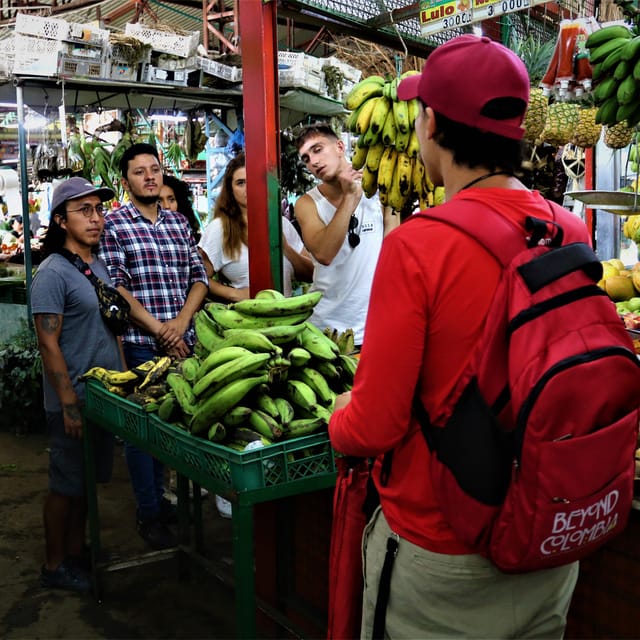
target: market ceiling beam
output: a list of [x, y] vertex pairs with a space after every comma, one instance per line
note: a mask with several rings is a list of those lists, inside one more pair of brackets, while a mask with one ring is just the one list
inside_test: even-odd
[[273, 288], [282, 289], [281, 226], [279, 175], [279, 133], [280, 128], [278, 100], [276, 2], [267, 0], [263, 2], [242, 2], [239, 8], [239, 30], [241, 37], [244, 98], [244, 124], [246, 156], [248, 227], [248, 243], [250, 248], [249, 277], [252, 297], [260, 289]]
[[121, 7], [110, 12], [103, 17], [105, 24], [109, 25], [108, 24], [120, 18], [128, 13], [132, 13], [135, 8], [135, 4], [133, 0], [129, 0], [128, 2], [123, 3]]
[[[20, 0], [17, 2], [11, 2], [11, 7], [0, 7], [3, 16], [7, 16], [0, 20], [0, 26], [11, 26], [15, 21], [15, 14], [20, 11], [40, 11], [45, 10], [49, 11], [52, 16], [62, 16], [70, 11], [95, 7], [97, 16], [101, 7], [105, 4], [105, 0], [72, 0], [65, 2], [40, 3], [36, 5], [29, 3], [28, 0]], [[200, 0], [183, 0], [179, 1], [163, 0], [161, 4], [156, 0], [151, 0], [151, 5], [166, 6], [171, 6], [196, 9], [200, 9], [202, 4]], [[135, 11], [134, 0], [127, 0], [122, 6], [109, 13], [110, 20], [112, 21], [128, 12]], [[113, 17], [115, 13], [117, 17]]]
[[[234, 0], [232, 8], [228, 9], [224, 0], [203, 0], [203, 13], [205, 29], [203, 29], [203, 44], [205, 49], [209, 50], [209, 31], [230, 51], [234, 53], [239, 53], [238, 40], [238, 1]], [[224, 26], [229, 23], [233, 25], [233, 35], [229, 41], [223, 32]], [[213, 25], [217, 22], [217, 26]]]

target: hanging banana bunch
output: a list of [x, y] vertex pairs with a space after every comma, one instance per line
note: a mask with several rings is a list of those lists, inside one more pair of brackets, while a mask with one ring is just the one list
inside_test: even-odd
[[347, 129], [358, 137], [351, 161], [354, 169], [362, 171], [362, 187], [366, 197], [371, 197], [377, 192], [383, 205], [391, 207], [403, 217], [411, 213], [417, 201], [421, 209], [434, 205], [433, 186], [427, 175], [419, 153], [419, 145], [414, 123], [419, 111], [418, 99], [408, 101], [398, 100], [397, 89], [400, 80], [420, 72], [413, 70], [404, 73], [400, 76], [386, 80], [380, 75], [369, 76], [355, 85], [345, 99], [345, 107], [352, 111], [347, 121]]

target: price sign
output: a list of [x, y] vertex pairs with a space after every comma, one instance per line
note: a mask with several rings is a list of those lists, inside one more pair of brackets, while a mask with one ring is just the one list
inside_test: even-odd
[[528, 0], [501, 0], [497, 2], [494, 0], [473, 0], [473, 20], [474, 22], [497, 17], [507, 13], [528, 8], [533, 4]]
[[421, 26], [421, 31], [423, 36], [445, 30], [461, 27], [472, 23], [472, 15], [471, 0], [422, 0], [420, 4], [420, 11], [419, 15]]
[[504, 14], [526, 9], [537, 4], [541, 4], [547, 0], [459, 0], [455, 1], [447, 0], [421, 0], [419, 14], [422, 35], [427, 36], [431, 34], [460, 27], [485, 20], [495, 18]]

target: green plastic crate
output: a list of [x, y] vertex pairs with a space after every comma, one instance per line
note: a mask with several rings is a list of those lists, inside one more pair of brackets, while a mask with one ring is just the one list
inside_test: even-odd
[[158, 455], [173, 458], [172, 467], [206, 486], [208, 480], [239, 492], [285, 485], [307, 478], [335, 473], [334, 452], [330, 445], [328, 435], [324, 432], [276, 443], [272, 445], [248, 451], [239, 452], [196, 436], [161, 420], [153, 413], [149, 417], [149, 441]]
[[86, 417], [98, 424], [107, 428], [111, 425], [117, 429], [116, 433], [126, 440], [134, 444], [146, 441], [148, 432], [148, 415], [142, 407], [124, 398], [111, 393], [99, 382], [94, 380], [87, 380], [85, 391], [85, 413]]
[[2, 278], [0, 281], [0, 302], [12, 304], [26, 304], [26, 288], [23, 278]]

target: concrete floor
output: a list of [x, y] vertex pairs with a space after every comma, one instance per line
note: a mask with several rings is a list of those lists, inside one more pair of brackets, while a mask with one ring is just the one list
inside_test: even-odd
[[[92, 639], [97, 638], [231, 638], [235, 636], [234, 592], [197, 566], [191, 564], [190, 581], [180, 581], [176, 558], [105, 574], [103, 601], [99, 604], [93, 597], [42, 589], [37, 582], [43, 555], [42, 505], [47, 485], [47, 443], [44, 434], [34, 434], [18, 437], [8, 431], [0, 431], [0, 621], [0, 638], [42, 638]], [[125, 561], [148, 551], [134, 528], [134, 503], [122, 450], [117, 446], [113, 481], [99, 488], [102, 546]], [[228, 564], [231, 556], [231, 523], [219, 516], [211, 496], [202, 504], [207, 555]]]

